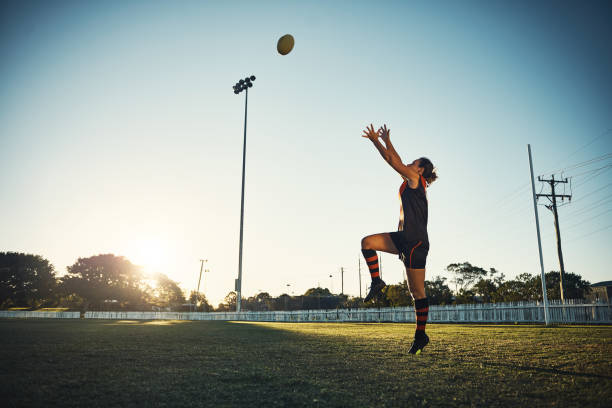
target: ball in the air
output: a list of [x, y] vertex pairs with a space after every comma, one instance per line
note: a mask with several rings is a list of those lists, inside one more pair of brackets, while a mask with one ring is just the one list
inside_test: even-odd
[[291, 52], [294, 46], [294, 39], [292, 35], [288, 34], [286, 34], [279, 39], [277, 45], [277, 51], [282, 55], [286, 55]]

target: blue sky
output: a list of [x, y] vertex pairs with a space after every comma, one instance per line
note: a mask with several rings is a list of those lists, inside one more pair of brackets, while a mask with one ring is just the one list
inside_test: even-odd
[[[319, 284], [340, 292], [340, 266], [345, 268], [345, 293], [358, 295], [359, 241], [366, 234], [395, 230], [399, 214], [397, 191], [402, 181], [360, 134], [367, 124], [388, 124], [394, 144], [406, 162], [425, 155], [437, 166], [440, 178], [429, 190], [431, 248], [428, 260], [428, 277], [449, 276], [444, 269], [449, 263], [467, 261], [485, 268], [495, 267], [510, 278], [524, 272], [540, 273], [526, 145], [532, 145], [536, 175], [572, 177], [572, 203], [559, 209], [566, 271], [578, 273], [591, 282], [610, 280], [612, 224], [611, 204], [612, 126], [612, 63], [610, 9], [604, 2], [441, 1], [437, 2], [308, 2], [16, 1], [3, 2], [0, 29], [2, 92], [0, 96], [0, 250], [34, 253], [47, 257], [61, 273], [78, 258], [104, 253], [123, 255], [153, 271], [163, 272], [189, 290], [196, 286], [200, 258], [208, 259], [204, 291], [216, 305], [232, 288], [237, 275], [244, 95], [235, 96], [230, 86], [247, 75], [258, 76], [249, 94], [243, 283], [243, 296], [261, 291], [299, 294]], [[552, 214], [540, 205], [545, 270], [558, 270]], [[382, 275], [389, 284], [403, 280], [402, 263], [393, 255], [382, 255]], [[288, 32], [296, 38], [295, 49], [282, 57], [274, 50], [277, 39]], [[363, 286], [368, 278], [362, 263]]]

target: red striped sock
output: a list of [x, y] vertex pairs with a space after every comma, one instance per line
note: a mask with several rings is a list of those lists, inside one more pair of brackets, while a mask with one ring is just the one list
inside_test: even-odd
[[362, 249], [362, 253], [365, 259], [369, 269], [370, 273], [372, 279], [379, 278], [379, 266], [378, 257], [376, 251], [368, 249]]
[[427, 297], [415, 300], [415, 306], [414, 304], [416, 316], [416, 330], [415, 337], [425, 334], [425, 329], [428, 317], [429, 305], [428, 298]]

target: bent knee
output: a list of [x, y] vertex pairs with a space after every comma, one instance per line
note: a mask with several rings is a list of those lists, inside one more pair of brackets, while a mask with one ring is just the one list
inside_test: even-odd
[[371, 236], [367, 236], [361, 239], [361, 248], [364, 249], [373, 249], [372, 246], [373, 243], [372, 240]]

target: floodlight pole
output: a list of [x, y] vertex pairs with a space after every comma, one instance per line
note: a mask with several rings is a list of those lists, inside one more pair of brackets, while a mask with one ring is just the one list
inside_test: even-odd
[[240, 312], [241, 308], [241, 292], [242, 270], [242, 260], [243, 238], [244, 205], [245, 175], [246, 147], [247, 125], [248, 88], [253, 86], [251, 82], [255, 80], [255, 76], [250, 76], [236, 83], [233, 88], [235, 94], [239, 94], [243, 90], [245, 90], [245, 108], [244, 131], [243, 151], [242, 174], [241, 205], [240, 230], [239, 245], [239, 266], [238, 277], [235, 282], [236, 300], [236, 312]]
[[245, 109], [244, 132], [243, 152], [242, 175], [241, 202], [240, 228], [239, 247], [239, 267], [238, 278], [236, 284], [236, 312], [240, 312], [241, 308], [241, 292], [242, 270], [242, 260], [243, 238], [244, 205], [245, 176], [246, 145], [247, 112], [248, 93], [248, 89], [245, 90]]
[[541, 277], [543, 297], [544, 306], [545, 324], [548, 326], [550, 323], [549, 307], [547, 295], [545, 274], [544, 269], [542, 251], [541, 240], [537, 207], [537, 200], [535, 190], [532, 159], [530, 144], [528, 144], [528, 152], [530, 168], [532, 191], [536, 224], [539, 252], [541, 271]]
[[200, 259], [200, 276], [198, 279], [198, 288], [196, 291], [196, 299], [199, 300], [200, 300], [200, 283], [202, 280], [202, 269], [204, 269], [204, 262], [208, 262], [208, 259]]
[[[204, 262], [206, 262], [209, 260], [200, 259], [201, 265], [199, 276], [199, 278], [197, 287], [196, 296], [197, 300], [199, 300], [200, 296], [200, 286], [202, 275]], [[208, 272], [208, 270], [204, 271], [207, 272]]]
[[206, 261], [208, 260], [200, 259], [201, 265], [199, 276], [199, 278], [197, 287], [197, 291], [196, 293], [198, 297], [199, 295], [199, 291], [201, 280], [202, 275], [203, 267], [204, 262], [208, 262]]
[[361, 256], [358, 256], [358, 266], [359, 284], [359, 294], [360, 300], [362, 297], [362, 290], [361, 283], [362, 285], [361, 278], [361, 271], [360, 264]]

